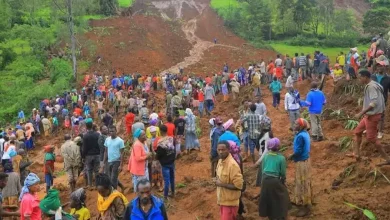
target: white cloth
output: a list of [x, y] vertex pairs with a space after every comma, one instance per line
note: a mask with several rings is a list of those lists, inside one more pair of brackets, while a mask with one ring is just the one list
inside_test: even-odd
[[295, 97], [289, 93], [287, 92], [285, 96], [285, 102], [284, 100], [285, 105], [285, 109], [286, 111], [291, 110], [298, 110], [300, 109], [300, 105], [299, 104], [295, 99]]

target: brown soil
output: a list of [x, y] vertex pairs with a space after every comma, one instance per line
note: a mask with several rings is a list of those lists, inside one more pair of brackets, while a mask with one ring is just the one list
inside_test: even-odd
[[[248, 62], [257, 61], [262, 58], [266, 59], [275, 56], [275, 52], [255, 49], [245, 44], [243, 40], [233, 35], [222, 26], [222, 22], [207, 5], [208, 0], [194, 1], [198, 3], [207, 3], [201, 15], [196, 15], [192, 0], [172, 0], [173, 3], [183, 2], [183, 10], [188, 12], [181, 19], [181, 23], [164, 20], [156, 15], [165, 14], [166, 18], [174, 18], [178, 11], [172, 6], [165, 10], [153, 9], [151, 1], [147, 1], [137, 2], [133, 9], [136, 15], [130, 18], [115, 18], [91, 22], [93, 30], [85, 35], [86, 38], [97, 43], [97, 53], [103, 57], [103, 64], [93, 64], [90, 71], [110, 72], [114, 68], [119, 68], [126, 72], [139, 71], [143, 74], [157, 73], [183, 62], [188, 65], [185, 72], [204, 76], [221, 70], [224, 62], [228, 62], [231, 67], [236, 68], [242, 64], [246, 66]], [[374, 164], [380, 161], [379, 153], [369, 146], [365, 146], [362, 152], [372, 160], [355, 164], [353, 159], [345, 157], [339, 146], [339, 139], [345, 136], [353, 136], [352, 132], [344, 129], [344, 121], [327, 116], [323, 124], [324, 134], [328, 140], [318, 143], [313, 143], [311, 151], [313, 186], [315, 203], [312, 214], [304, 219], [322, 220], [351, 219], [365, 219], [361, 213], [346, 206], [345, 201], [373, 211], [379, 219], [390, 219], [390, 185], [378, 171], [375, 180], [373, 174], [375, 170]], [[182, 157], [176, 161], [176, 184], [181, 186], [177, 191], [177, 197], [166, 202], [169, 219], [219, 219], [219, 208], [216, 202], [216, 193], [210, 177], [209, 152], [210, 148], [208, 118], [202, 117], [201, 122], [202, 134], [200, 140], [202, 150]], [[272, 107], [272, 96], [266, 87], [262, 87], [263, 98], [273, 122], [274, 133], [288, 149], [283, 153], [288, 156], [292, 151], [292, 133], [288, 131], [288, 115], [282, 110], [277, 110]], [[351, 116], [359, 110], [358, 102], [359, 94], [350, 95], [343, 93], [343, 85], [334, 86], [332, 80], [328, 80], [324, 90], [328, 99], [327, 108], [333, 110], [341, 108]], [[245, 219], [259, 219], [257, 211], [257, 201], [252, 198], [260, 191], [254, 185], [257, 170], [252, 168], [248, 161], [245, 165], [245, 175], [249, 184], [243, 198], [246, 209]], [[242, 89], [242, 94], [237, 101], [222, 102], [222, 97], [218, 96], [213, 116], [220, 116], [225, 120], [238, 118], [237, 110], [242, 100], [251, 98], [252, 90], [248, 87]], [[38, 141], [36, 150], [31, 153], [31, 158], [37, 162], [32, 167], [33, 172], [42, 173], [42, 146], [49, 143], [58, 146], [62, 143], [63, 130], [57, 137]], [[66, 185], [66, 174], [55, 178], [55, 187], [60, 188], [63, 203], [67, 202], [70, 192]], [[131, 177], [125, 168], [119, 178], [126, 187], [125, 194], [129, 199], [133, 198]], [[94, 219], [97, 215], [96, 204], [97, 191], [88, 191], [87, 205]], [[288, 163], [287, 184], [291, 196], [293, 191], [295, 169], [293, 163]], [[196, 29], [192, 30], [195, 36], [192, 43], [184, 30], [185, 25], [196, 17]], [[308, 81], [297, 83], [297, 87], [304, 98], [310, 88]], [[155, 94], [159, 106], [163, 106], [164, 98], [162, 91]], [[385, 135], [383, 142], [389, 152], [390, 136]], [[214, 37], [218, 38], [223, 45], [209, 45]], [[390, 168], [379, 168], [383, 174], [390, 177]], [[389, 116], [386, 120], [386, 129], [389, 128], [390, 122]], [[207, 45], [201, 50], [194, 45]], [[78, 185], [83, 186], [83, 179], [79, 178]], [[63, 164], [56, 164], [56, 169], [60, 170]], [[141, 13], [153, 14], [146, 17]], [[120, 42], [124, 42], [125, 46], [120, 46]], [[107, 29], [108, 33], [100, 30]], [[193, 59], [198, 60], [193, 64]]]

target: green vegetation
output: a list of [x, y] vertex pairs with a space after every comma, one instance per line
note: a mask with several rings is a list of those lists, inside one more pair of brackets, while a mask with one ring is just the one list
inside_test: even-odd
[[133, 0], [118, 0], [119, 4], [119, 7], [122, 8], [127, 8], [131, 6], [133, 2]]
[[364, 32], [376, 35], [379, 33], [387, 33], [390, 27], [390, 1], [388, 0], [369, 0], [369, 1], [373, 7], [365, 13], [363, 23]]
[[[306, 54], [313, 54], [314, 51], [318, 50], [322, 52], [327, 55], [330, 59], [332, 63], [335, 63], [336, 59], [336, 58], [340, 52], [344, 52], [344, 53], [348, 52], [351, 48], [343, 47], [345, 48], [340, 47], [332, 48], [314, 47], [308, 46], [295, 46], [287, 45], [284, 43], [279, 43], [270, 43], [271, 46], [278, 52], [282, 54], [289, 54], [291, 58], [295, 53], [300, 53], [302, 52]], [[360, 45], [356, 47], [358, 47], [360, 51], [365, 50], [363, 51], [367, 51], [368, 47], [368, 45]]]
[[[0, 98], [1, 102], [0, 117], [0, 123], [9, 122], [16, 118], [17, 112], [22, 108], [27, 115], [30, 115], [31, 109], [38, 106], [42, 99], [49, 98], [70, 90], [74, 84], [70, 55], [70, 36], [68, 24], [68, 9], [67, 0], [9, 0], [0, 2]], [[87, 49], [92, 59], [96, 54], [96, 45], [92, 42], [84, 40], [81, 36], [88, 28], [88, 19], [100, 19], [110, 15], [114, 15], [118, 13], [119, 0], [73, 0], [73, 12], [76, 37], [78, 36], [76, 54], [79, 61], [82, 48]], [[78, 71], [86, 71], [89, 65], [88, 61], [80, 61]], [[131, 4], [133, 2], [128, 0], [121, 3]]]
[[224, 19], [225, 25], [231, 29], [238, 35], [255, 44], [265, 45], [265, 41], [275, 40], [279, 41], [283, 39], [283, 43], [294, 46], [335, 47], [350, 48], [362, 43], [369, 42], [368, 38], [360, 38], [360, 34], [356, 31], [360, 28], [355, 20], [355, 16], [351, 10], [341, 9], [334, 8], [334, 0], [212, 0], [210, 4], [213, 9]]
[[359, 210], [370, 220], [376, 220], [376, 218], [373, 212], [367, 209], [363, 209], [351, 203], [345, 202], [344, 202], [346, 205], [352, 208]]

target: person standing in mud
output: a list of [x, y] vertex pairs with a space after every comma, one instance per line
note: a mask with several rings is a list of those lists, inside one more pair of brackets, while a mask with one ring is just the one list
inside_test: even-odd
[[383, 96], [383, 87], [378, 83], [372, 80], [371, 79], [371, 75], [369, 71], [365, 69], [359, 71], [360, 78], [361, 84], [365, 84], [363, 100], [363, 110], [354, 117], [359, 118], [364, 116], [361, 120], [358, 126], [354, 130], [355, 137], [354, 154], [347, 154], [347, 156], [355, 157], [358, 162], [361, 158], [360, 157], [360, 149], [362, 141], [362, 136], [365, 129], [366, 131], [366, 138], [368, 142], [375, 145], [375, 146], [385, 161], [384, 163], [378, 164], [378, 166], [386, 165], [390, 165], [390, 158], [385, 152], [381, 143], [377, 138], [377, 131], [378, 125], [380, 121], [385, 110], [385, 100]]
[[323, 141], [323, 135], [321, 123], [321, 116], [323, 108], [323, 107], [326, 103], [326, 98], [324, 94], [321, 90], [318, 89], [318, 83], [316, 82], [312, 82], [311, 85], [311, 89], [307, 95], [306, 97], [306, 101], [300, 101], [301, 106], [305, 106], [309, 108], [308, 109], [310, 117], [311, 126], [311, 130], [313, 141]]
[[311, 208], [313, 200], [312, 188], [311, 171], [310, 151], [311, 145], [310, 136], [307, 130], [309, 128], [308, 123], [304, 118], [300, 118], [295, 121], [294, 127], [294, 131], [296, 132], [293, 143], [293, 154], [289, 156], [288, 160], [293, 160], [295, 164], [295, 184], [293, 201], [298, 207], [297, 212], [292, 214], [298, 217], [303, 217], [309, 215]]
[[87, 179], [88, 187], [92, 187], [93, 174], [94, 172], [95, 176], [98, 174], [100, 163], [99, 154], [100, 156], [100, 151], [98, 143], [99, 135], [100, 134], [95, 131], [93, 131], [93, 124], [92, 122], [88, 122], [87, 124], [86, 122], [87, 132], [83, 135], [83, 139], [82, 154], [84, 157], [87, 170]]
[[65, 139], [65, 143], [61, 146], [61, 153], [64, 159], [64, 168], [67, 173], [68, 177], [68, 181], [70, 185], [72, 193], [75, 189], [76, 183], [78, 176], [79, 167], [81, 163], [81, 157], [80, 150], [79, 146], [75, 145], [77, 144], [71, 140], [71, 136], [69, 134], [65, 134], [64, 139]]
[[244, 183], [243, 176], [241, 172], [240, 167], [233, 157], [230, 153], [230, 145], [228, 141], [223, 141], [218, 143], [217, 149], [219, 157], [220, 158], [217, 165], [216, 173], [216, 177], [214, 181], [217, 188], [217, 203], [220, 207], [220, 220], [234, 220], [237, 218], [240, 200], [241, 192]]
[[206, 111], [207, 115], [211, 116], [211, 111], [212, 111], [214, 107], [215, 93], [214, 89], [211, 84], [212, 83], [208, 83], [205, 88], [204, 91], [205, 103]]

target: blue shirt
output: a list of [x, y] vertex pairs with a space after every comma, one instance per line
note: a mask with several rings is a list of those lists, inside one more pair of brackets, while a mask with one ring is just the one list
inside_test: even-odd
[[272, 81], [272, 82], [269, 86], [270, 89], [272, 93], [280, 93], [280, 92], [282, 88], [282, 86], [280, 82], [278, 81]]
[[119, 137], [114, 138], [116, 139], [112, 139], [111, 137], [107, 137], [109, 138], [106, 138], [104, 145], [107, 149], [108, 162], [120, 161], [120, 150], [124, 148], [125, 148], [124, 143], [124, 141]]
[[218, 142], [220, 137], [224, 132], [223, 128], [221, 128], [215, 127], [217, 128], [212, 128], [211, 143], [211, 150], [210, 154], [212, 158], [216, 158], [218, 156], [217, 149]]
[[220, 135], [219, 142], [222, 141], [230, 141], [228, 140], [235, 142], [238, 147], [240, 147], [240, 141], [236, 135], [232, 132], [228, 130], [229, 131], [225, 131], [221, 136]]
[[308, 110], [310, 114], [321, 114], [324, 104], [326, 104], [326, 100], [325, 96], [323, 92], [317, 89], [313, 90], [311, 90], [307, 95], [306, 100], [305, 102], [301, 102], [301, 106], [308, 106]]
[[295, 162], [304, 161], [308, 159], [309, 158], [310, 150], [310, 136], [308, 132], [304, 130], [298, 132], [294, 138], [293, 147], [294, 156], [293, 158]]
[[18, 118], [21, 118], [19, 119], [24, 118], [25, 118], [24, 112], [22, 111], [21, 110], [18, 114]]

